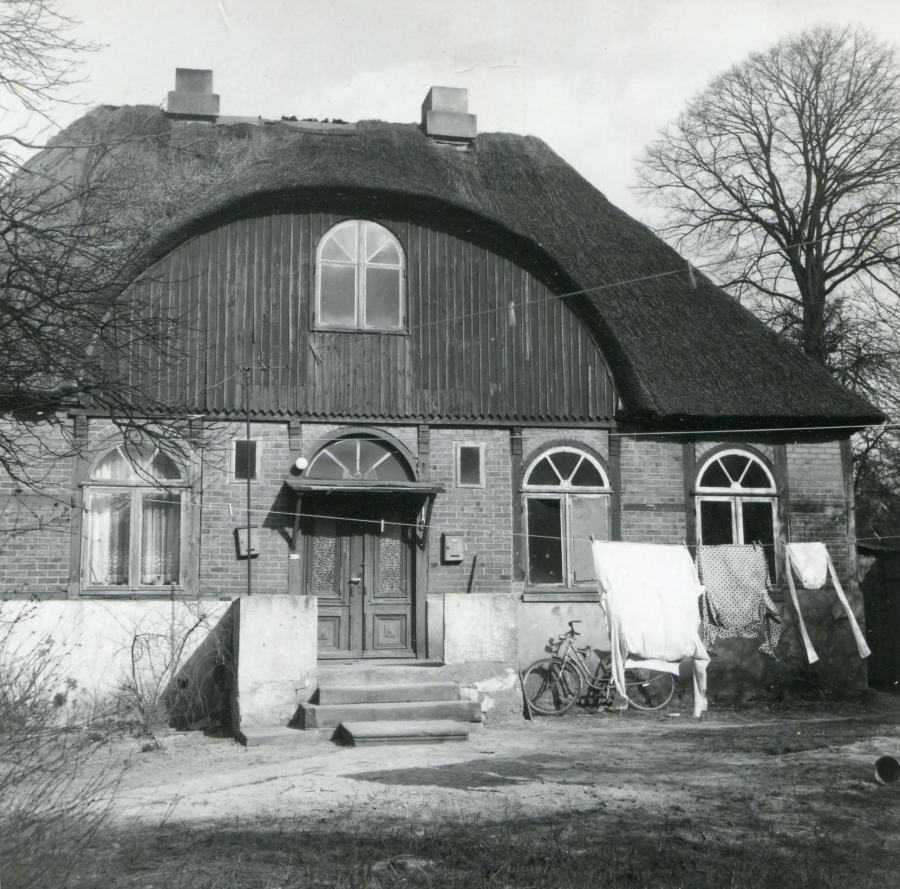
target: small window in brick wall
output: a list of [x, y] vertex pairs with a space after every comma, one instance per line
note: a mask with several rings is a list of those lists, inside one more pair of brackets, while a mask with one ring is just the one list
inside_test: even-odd
[[233, 442], [234, 447], [233, 454], [233, 477], [235, 481], [257, 480], [259, 476], [259, 463], [260, 443], [255, 440], [238, 439]]
[[484, 466], [484, 443], [478, 443], [456, 442], [456, 483], [458, 487], [474, 487], [481, 488], [485, 487]]

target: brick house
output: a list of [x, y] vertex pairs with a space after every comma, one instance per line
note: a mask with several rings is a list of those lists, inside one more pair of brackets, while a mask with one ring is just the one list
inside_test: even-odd
[[[232, 698], [235, 725], [287, 722], [323, 683], [453, 680], [488, 707], [515, 711], [515, 668], [534, 660], [571, 619], [582, 619], [585, 638], [601, 646], [604, 636], [587, 537], [684, 544], [762, 541], [779, 588], [784, 540], [824, 540], [857, 607], [849, 434], [884, 417], [758, 321], [643, 226], [622, 212], [537, 138], [477, 131], [463, 90], [433, 88], [422, 107], [422, 124], [282, 122], [220, 116], [208, 74], [181, 70], [167, 109], [102, 108], [72, 126], [101, 133], [138, 114], [172, 145], [254, 142], [257, 160], [172, 221], [136, 263], [156, 280], [136, 288], [162, 287], [173, 310], [191, 318], [178, 359], [149, 380], [196, 413], [199, 433], [181, 464], [151, 449], [125, 452], [109, 420], [75, 404], [65, 415], [90, 449], [52, 468], [50, 496], [20, 493], [7, 479], [5, 521], [38, 527], [4, 538], [0, 555], [4, 598], [40, 597], [43, 627], [69, 645], [73, 673], [99, 696], [111, 690], [130, 627], [182, 619], [190, 603], [207, 602], [209, 638], [221, 637], [235, 658]], [[735, 639], [710, 669], [710, 687], [765, 682], [766, 664], [753, 643]], [[847, 682], [864, 682], [864, 668], [841, 660]], [[248, 491], [252, 533], [245, 536]]]

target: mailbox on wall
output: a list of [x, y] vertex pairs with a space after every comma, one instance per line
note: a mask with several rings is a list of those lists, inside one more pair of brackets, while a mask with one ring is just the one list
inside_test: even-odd
[[462, 562], [464, 558], [465, 547], [463, 533], [455, 532], [446, 532], [442, 534], [442, 562], [449, 564]]
[[[245, 527], [235, 529], [237, 552], [238, 558], [248, 558], [248, 529]], [[252, 526], [249, 530], [249, 556], [254, 557], [259, 555], [259, 547], [258, 528]]]

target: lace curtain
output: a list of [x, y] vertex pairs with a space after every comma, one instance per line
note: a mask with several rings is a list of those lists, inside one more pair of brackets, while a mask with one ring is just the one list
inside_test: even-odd
[[[129, 586], [131, 582], [131, 555], [133, 526], [137, 518], [140, 523], [140, 569], [138, 582], [141, 587], [179, 583], [180, 572], [181, 493], [170, 493], [155, 489], [139, 489], [117, 492], [90, 492], [87, 497], [88, 517], [87, 573], [89, 585], [102, 587]], [[140, 515], [136, 516], [136, 508], [140, 508]]]
[[175, 584], [179, 582], [180, 564], [180, 533], [181, 493], [164, 493], [157, 490], [142, 493], [142, 527], [140, 581], [141, 585]]
[[128, 586], [129, 580], [131, 510], [131, 492], [90, 492], [87, 498], [88, 520], [88, 542], [87, 565], [89, 584], [96, 586]]

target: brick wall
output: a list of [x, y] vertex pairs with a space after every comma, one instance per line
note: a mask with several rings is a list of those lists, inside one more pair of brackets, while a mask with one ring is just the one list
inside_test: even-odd
[[[786, 449], [790, 495], [789, 517], [790, 538], [795, 541], [821, 541], [826, 544], [842, 585], [860, 626], [864, 630], [864, 609], [856, 571], [855, 545], [848, 540], [848, 519], [840, 442], [789, 444]], [[830, 579], [824, 587], [817, 591], [798, 590], [803, 616], [820, 660], [816, 667], [817, 673], [831, 683], [864, 687], [866, 683], [865, 661], [859, 657], [849, 626]], [[806, 663], [795, 632], [789, 638], [801, 663]], [[792, 605], [785, 614], [793, 622]]]
[[[507, 592], [521, 588], [515, 581], [513, 508], [519, 509], [519, 497], [513, 486], [510, 434], [507, 429], [433, 427], [430, 432], [430, 479], [447, 490], [435, 500], [428, 554], [430, 592]], [[3, 474], [0, 478], [0, 591], [5, 595], [66, 594], [70, 548], [70, 502], [73, 490], [73, 460], [65, 457], [37, 467], [44, 480], [40, 495], [26, 489]], [[243, 423], [210, 425], [202, 455], [199, 566], [201, 595], [234, 596], [246, 590], [246, 561], [235, 556], [234, 529], [245, 523], [245, 484], [232, 481], [231, 440], [245, 436]], [[621, 437], [622, 537], [627, 540], [680, 544], [686, 537], [681, 441], [674, 437]], [[792, 540], [824, 540], [844, 581], [853, 565], [846, 537], [847, 521], [840, 442], [787, 444], [786, 459], [790, 503], [787, 520]], [[251, 435], [261, 443], [261, 475], [252, 485], [253, 523], [259, 527], [260, 556], [253, 560], [253, 584], [257, 593], [287, 592], [288, 542], [292, 529], [293, 496], [282, 480], [291, 463], [290, 441], [286, 422], [252, 423]], [[522, 436], [523, 470], [530, 456], [552, 443], [566, 440], [587, 445], [608, 462], [609, 440], [606, 431], [575, 429], [523, 429]], [[482, 442], [485, 446], [486, 487], [462, 488], [455, 483], [455, 442]], [[467, 549], [462, 565], [443, 565], [440, 556], [441, 533], [451, 531], [463, 532]], [[302, 424], [302, 452], [311, 457], [338, 426], [334, 424]], [[417, 452], [417, 427], [409, 425], [384, 429], [404, 443], [414, 456]], [[96, 449], [106, 445], [109, 423], [92, 420], [89, 434]], [[40, 433], [51, 446], [61, 451], [66, 445], [63, 430], [49, 425]], [[772, 460], [775, 446], [762, 440], [753, 445]], [[696, 444], [696, 463], [718, 441]]]
[[847, 517], [840, 443], [836, 442], [792, 444], [786, 446], [790, 500], [789, 516], [791, 540], [799, 541], [820, 540], [826, 544], [841, 579], [845, 581], [848, 564]]
[[686, 539], [686, 529], [683, 472], [682, 446], [675, 436], [655, 438], [647, 436], [625, 437], [621, 437], [622, 526], [622, 539], [626, 541], [678, 544]]
[[[742, 444], [750, 446], [765, 456], [771, 465], [774, 461], [775, 446], [770, 443], [757, 440], [746, 439], [742, 439]], [[721, 445], [727, 443], [722, 441], [703, 441], [695, 443], [695, 457], [698, 468], [703, 461], [703, 455], [709, 451]], [[741, 444], [731, 444], [735, 447], [741, 447]]]
[[2, 435], [13, 437], [23, 436], [26, 476], [39, 484], [39, 488], [34, 488], [13, 479], [4, 471], [0, 469], [0, 593], [4, 598], [37, 595], [65, 596], [68, 581], [72, 468], [72, 457], [52, 457], [51, 454], [64, 454], [71, 448], [64, 429], [54, 424], [16, 426], [4, 420], [2, 424]]
[[[601, 456], [608, 466], [609, 456], [609, 436], [605, 430], [566, 429], [532, 429], [524, 428], [522, 432], [522, 445], [523, 460], [526, 465], [530, 455], [533, 456], [540, 449], [549, 446], [555, 441], [564, 440], [576, 443], [580, 442], [586, 445]], [[523, 464], [523, 470], [528, 467]]]
[[[247, 590], [247, 561], [237, 558], [234, 529], [246, 526], [246, 481], [234, 481], [231, 464], [232, 440], [247, 437], [244, 423], [210, 425], [207, 429], [208, 446], [204, 450], [202, 464], [200, 575], [199, 594], [204, 595], [240, 595]], [[293, 527], [294, 497], [282, 481], [292, 462], [287, 423], [251, 423], [251, 437], [261, 443], [259, 477], [251, 483], [251, 520], [258, 533], [260, 555], [252, 559], [252, 588], [255, 593], [280, 594], [288, 593], [288, 543]]]
[[[431, 428], [429, 480], [445, 487], [446, 493], [438, 495], [434, 506], [429, 543], [429, 593], [435, 593], [509, 593], [513, 577], [512, 552], [512, 504], [510, 438], [508, 430]], [[484, 443], [485, 488], [464, 488], [456, 486], [455, 467], [455, 442]], [[466, 551], [463, 563], [444, 565], [440, 558], [441, 534], [447, 530], [464, 534]]]

